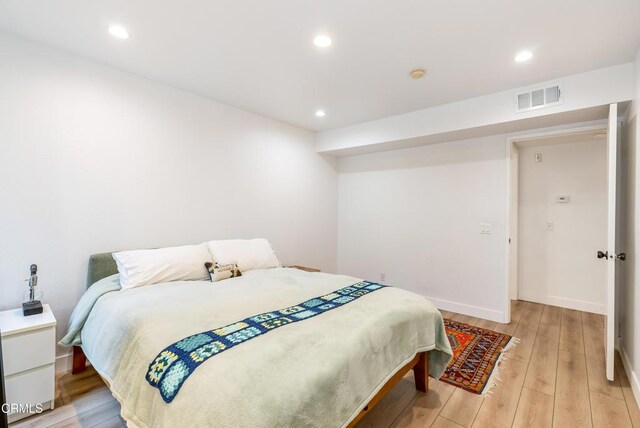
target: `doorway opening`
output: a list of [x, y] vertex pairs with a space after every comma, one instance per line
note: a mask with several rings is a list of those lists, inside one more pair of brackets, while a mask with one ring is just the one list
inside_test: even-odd
[[[507, 139], [507, 237], [509, 244], [507, 248], [505, 308], [509, 308], [512, 298], [522, 298], [522, 294], [538, 287], [546, 297], [561, 297], [548, 304], [578, 308], [582, 307], [589, 312], [605, 313], [605, 369], [607, 380], [614, 380], [614, 353], [617, 334], [616, 295], [620, 275], [617, 265], [627, 258], [618, 235], [623, 234], [618, 195], [618, 184], [621, 153], [618, 149], [621, 123], [618, 117], [618, 104], [609, 104], [609, 114], [605, 124], [511, 138]], [[595, 184], [591, 175], [575, 171], [588, 159], [584, 156], [552, 154], [562, 160], [556, 172], [547, 173], [546, 185], [540, 191], [547, 197], [525, 208], [520, 201], [523, 197], [524, 186], [520, 186], [523, 164], [520, 152], [525, 152], [526, 142], [532, 141], [531, 146], [547, 147], [538, 143], [551, 138], [565, 138], [575, 142], [580, 139], [592, 141], [605, 135], [603, 143], [606, 162], [604, 179], [600, 176]], [[606, 224], [600, 224], [580, 203], [597, 212], [602, 202], [589, 193], [595, 189], [600, 192], [604, 185], [606, 189]], [[537, 252], [526, 261], [528, 268], [523, 265], [520, 248], [527, 243], [520, 243], [528, 237], [533, 243], [541, 241], [546, 245], [547, 253]], [[569, 243], [549, 248], [549, 233], [557, 233], [559, 226], [571, 231]], [[569, 290], [584, 292], [585, 287], [592, 287], [589, 296], [597, 296], [588, 300], [558, 296], [558, 290], [567, 290], [567, 282], [571, 282]], [[598, 285], [592, 286], [591, 276], [582, 275], [584, 270], [599, 278], [601, 274], [597, 266], [598, 261], [605, 265], [604, 293], [598, 293]], [[539, 276], [525, 292], [522, 286], [523, 269], [532, 269]], [[532, 221], [533, 227], [524, 237], [525, 221], [522, 214], [525, 210], [529, 214], [544, 219]], [[545, 159], [544, 152], [540, 150], [533, 153], [534, 163], [543, 163]], [[591, 172], [599, 174], [603, 163], [591, 160]], [[567, 214], [573, 206], [580, 208], [581, 220]], [[563, 183], [562, 179], [577, 186], [566, 191], [556, 183]], [[599, 229], [605, 230], [606, 240], [600, 245], [601, 236]], [[550, 213], [558, 215], [559, 223], [552, 219], [546, 220]], [[584, 228], [584, 217], [593, 222], [592, 226]], [[560, 147], [557, 141], [546, 146], [551, 147]], [[577, 253], [580, 257], [578, 264], [574, 259]], [[551, 271], [554, 275], [553, 281], [548, 276]], [[579, 176], [581, 180], [575, 180], [574, 174]], [[582, 228], [575, 227], [582, 224]]]
[[597, 251], [607, 249], [608, 188], [607, 141], [607, 124], [511, 139], [507, 142], [510, 153], [510, 210], [509, 280], [510, 298], [600, 314], [606, 314], [606, 299], [607, 265], [596, 257]]

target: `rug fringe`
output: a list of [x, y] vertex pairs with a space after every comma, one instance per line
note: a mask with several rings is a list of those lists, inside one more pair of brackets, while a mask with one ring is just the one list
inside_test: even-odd
[[520, 342], [520, 338], [512, 337], [507, 345], [503, 348], [491, 374], [483, 391], [481, 394], [483, 396], [489, 396], [494, 391], [495, 387], [501, 383], [502, 379], [500, 375], [504, 368], [505, 361], [507, 361], [513, 352], [513, 350]]

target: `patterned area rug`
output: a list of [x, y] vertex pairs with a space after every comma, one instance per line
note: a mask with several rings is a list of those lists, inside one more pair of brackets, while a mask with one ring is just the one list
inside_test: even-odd
[[446, 331], [454, 354], [452, 359], [440, 380], [476, 394], [482, 394], [490, 389], [495, 382], [495, 371], [506, 352], [515, 344], [517, 340], [508, 335], [458, 322], [447, 319], [444, 319]]

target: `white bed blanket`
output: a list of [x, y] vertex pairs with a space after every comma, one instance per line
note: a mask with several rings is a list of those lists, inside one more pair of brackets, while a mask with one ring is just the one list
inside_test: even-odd
[[206, 361], [185, 382], [176, 398], [170, 403], [165, 403], [156, 388], [149, 385], [145, 379], [149, 363], [167, 346], [190, 335], [223, 326], [254, 315], [291, 306], [360, 281], [356, 278], [320, 273], [309, 273], [294, 269], [267, 269], [247, 272], [243, 276], [215, 283], [204, 281], [181, 281], [107, 293], [98, 300], [89, 314], [81, 333], [84, 351], [96, 369], [110, 384], [112, 392], [122, 405], [122, 415], [132, 425], [144, 427], [340, 427], [349, 423], [393, 374], [418, 352], [430, 350], [430, 372], [437, 378], [443, 373], [452, 355], [440, 312], [423, 297], [395, 287], [384, 288], [368, 294], [344, 306], [309, 319], [285, 326], [243, 343]]

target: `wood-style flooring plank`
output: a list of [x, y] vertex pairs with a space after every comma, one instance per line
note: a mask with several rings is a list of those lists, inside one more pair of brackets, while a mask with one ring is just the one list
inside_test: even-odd
[[593, 322], [586, 325], [583, 321], [583, 331], [585, 352], [587, 356], [598, 356], [596, 355], [605, 356], [604, 335], [605, 337], [604, 327], [596, 324], [595, 326]]
[[[431, 428], [462, 428], [462, 426], [454, 422], [440, 416], [437, 417], [437, 418], [431, 426]], [[422, 425], [425, 426], [427, 425]]]
[[478, 318], [475, 323], [474, 326], [490, 330], [494, 330], [498, 323], [496, 322]]
[[511, 321], [517, 323], [520, 319], [521, 316], [527, 304], [526, 302], [522, 301], [512, 300], [511, 303]]
[[82, 413], [74, 417], [49, 426], [51, 428], [76, 427], [92, 427], [101, 423], [109, 420], [120, 415], [120, 406], [116, 401], [108, 403]]
[[591, 400], [593, 424], [594, 428], [632, 428], [631, 422], [625, 401], [616, 399], [604, 394], [591, 390]]
[[563, 351], [559, 351], [556, 392], [554, 408], [554, 415], [553, 426], [558, 427], [592, 427], [590, 401], [586, 364], [584, 355]]
[[584, 342], [582, 324], [582, 320], [580, 312], [563, 308], [562, 315], [562, 319], [560, 335], [560, 344], [559, 349], [562, 351], [576, 353], [584, 355]]
[[547, 324], [559, 326], [561, 325], [562, 315], [562, 308], [551, 306], [545, 305], [542, 316], [540, 322], [543, 324]]
[[92, 428], [124, 428], [127, 426], [126, 424], [120, 416], [115, 416], [117, 417], [112, 418], [93, 426]]
[[542, 313], [544, 309], [545, 305], [543, 304], [532, 302], [526, 302], [526, 309], [532, 310], [535, 311]]
[[447, 419], [465, 427], [471, 427], [472, 424], [484, 399], [482, 396], [471, 393], [457, 387], [442, 410], [440, 415]]
[[516, 359], [510, 359], [502, 363], [500, 370], [500, 376], [501, 380], [484, 400], [472, 426], [475, 428], [490, 428], [511, 427], [517, 408], [527, 368], [527, 362]]
[[513, 335], [513, 336], [519, 339], [519, 343], [511, 350], [512, 354], [510, 357], [524, 361], [528, 362], [530, 358], [537, 334], [537, 327], [534, 329], [528, 328], [523, 325], [519, 324]]
[[522, 391], [517, 409], [513, 426], [515, 428], [543, 428], [552, 426], [554, 401], [553, 397], [546, 394], [529, 389], [525, 387]]
[[632, 424], [635, 428], [640, 428], [640, 410], [633, 394], [630, 383], [623, 365], [620, 355], [616, 352], [615, 358], [616, 356], [615, 366], [616, 374], [619, 378], [620, 383]]
[[513, 320], [509, 323], [497, 323], [493, 330], [497, 332], [513, 336], [517, 327], [518, 322]]
[[477, 325], [478, 319], [479, 318], [465, 315], [461, 315], [459, 321], [466, 324], [473, 326]]
[[88, 391], [81, 397], [76, 398], [74, 401], [50, 411], [22, 420], [11, 426], [18, 428], [42, 428], [47, 427], [59, 422], [73, 418], [84, 412], [89, 411], [105, 404], [116, 402], [108, 388], [104, 384], [92, 391]]
[[621, 388], [619, 378], [614, 376], [614, 381], [608, 381], [606, 378], [605, 363], [605, 359], [604, 355], [597, 355], [591, 356], [587, 355], [586, 358], [589, 386], [590, 390], [599, 392], [601, 393], [617, 399], [624, 400], [624, 396]]
[[451, 319], [452, 313], [448, 311], [444, 310], [440, 310], [440, 312], [443, 318]]
[[511, 335], [513, 335], [516, 329], [523, 312], [526, 306], [526, 302], [513, 300], [511, 302], [511, 321], [508, 323], [497, 323], [493, 330], [500, 333]]
[[542, 314], [542, 310], [537, 309], [530, 308], [532, 307], [527, 306], [523, 312], [518, 324], [518, 328], [521, 326], [533, 330], [537, 330], [538, 326], [539, 326]]
[[85, 371], [75, 375], [68, 373], [58, 377], [56, 381], [58, 389], [63, 402], [66, 404], [76, 401], [89, 392], [105, 386], [104, 381], [98, 376], [96, 370], [89, 366]]
[[604, 328], [604, 324], [602, 316], [599, 314], [592, 313], [586, 312], [581, 312], [581, 314], [583, 325], [587, 325], [592, 326], [598, 328]]
[[415, 384], [412, 378], [404, 377], [397, 383], [395, 387], [388, 392], [377, 405], [366, 414], [359, 423], [357, 427], [389, 427], [394, 421], [414, 399], [418, 393], [415, 388]]
[[524, 386], [532, 390], [552, 396], [555, 394], [556, 375], [559, 345], [560, 326], [548, 324], [541, 324], [539, 328], [529, 363], [525, 380]]
[[394, 422], [392, 426], [396, 428], [409, 428], [427, 427], [434, 423], [440, 412], [456, 389], [457, 388], [449, 384], [431, 379], [429, 386], [429, 391], [425, 394], [419, 394], [398, 417]]

